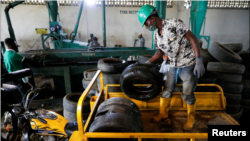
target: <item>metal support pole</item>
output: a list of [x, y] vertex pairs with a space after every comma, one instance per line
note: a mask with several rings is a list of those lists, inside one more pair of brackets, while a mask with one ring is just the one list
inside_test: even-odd
[[[158, 1], [154, 0], [154, 6], [155, 6], [157, 10], [159, 10], [158, 14], [160, 17], [161, 14], [159, 8], [160, 10], [160, 1]], [[153, 30], [152, 35], [152, 49], [156, 49], [154, 42], [154, 33], [155, 33]]]
[[166, 7], [167, 9], [166, 5], [167, 7], [167, 2], [166, 1], [162, 1], [162, 12], [161, 10], [162, 14], [162, 18], [161, 16], [162, 19], [166, 19]]
[[[9, 12], [10, 8], [13, 8], [18, 5], [24, 2], [25, 1], [17, 1], [12, 3], [11, 3], [8, 5], [6, 7], [4, 11], [5, 11], [6, 21], [7, 19], [8, 28], [10, 36], [10, 38], [14, 39], [16, 42], [16, 39], [14, 31], [12, 26], [10, 17]], [[18, 48], [16, 48], [16, 52], [18, 52]]]
[[77, 22], [75, 26], [75, 28], [73, 38], [72, 38], [71, 42], [72, 44], [74, 40], [78, 29], [79, 22], [81, 17], [82, 9], [83, 9], [84, 1], [81, 2], [81, 3], [79, 12]]
[[105, 1], [102, 1], [102, 16], [103, 20], [102, 18], [103, 32], [103, 46], [106, 47], [106, 24], [105, 11]]
[[63, 68], [64, 70], [64, 78], [65, 86], [66, 94], [68, 94], [72, 92], [71, 89], [71, 84], [70, 71], [69, 67], [65, 67]]
[[6, 50], [5, 47], [4, 43], [5, 42], [1, 41], [1, 45], [2, 53], [4, 54]]

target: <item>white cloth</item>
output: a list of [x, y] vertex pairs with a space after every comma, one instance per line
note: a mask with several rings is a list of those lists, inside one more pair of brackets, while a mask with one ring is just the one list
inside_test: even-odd
[[167, 65], [166, 60], [162, 62], [161, 67], [159, 71], [160, 73], [164, 74], [164, 76], [163, 80], [166, 80], [167, 78], [167, 74], [169, 70], [170, 66], [170, 64], [168, 64]]

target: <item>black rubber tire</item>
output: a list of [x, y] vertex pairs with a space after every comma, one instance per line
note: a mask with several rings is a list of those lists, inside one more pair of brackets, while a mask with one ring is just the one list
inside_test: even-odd
[[[206, 71], [204, 75], [200, 78], [198, 80], [198, 84], [216, 84], [217, 80], [216, 75], [210, 72]], [[197, 86], [195, 90], [195, 92], [212, 92], [216, 91], [216, 88], [214, 87], [209, 87]]]
[[129, 108], [134, 110], [134, 112], [138, 114], [141, 118], [141, 115], [139, 107], [133, 102], [132, 101], [125, 98], [119, 97], [112, 97], [114, 98], [110, 98], [106, 100], [99, 106], [97, 111], [99, 111], [105, 107], [109, 105], [118, 105]]
[[[151, 58], [154, 56], [151, 55], [138, 55], [138, 62], [139, 64], [143, 64]], [[155, 64], [162, 63], [163, 59], [161, 57], [160, 59], [155, 61], [153, 64]]]
[[95, 75], [98, 69], [96, 68], [92, 69], [91, 69], [84, 71], [83, 76], [85, 80], [91, 81], [92, 79]]
[[[79, 99], [82, 94], [83, 93], [73, 93], [69, 94], [65, 96], [64, 95], [63, 101], [63, 105], [64, 109], [73, 113], [76, 113], [77, 109], [77, 104]], [[91, 97], [90, 96], [86, 96], [88, 97], [86, 98], [84, 103], [83, 104], [83, 108], [82, 113], [89, 113], [90, 111], [90, 101]]]
[[250, 106], [250, 99], [241, 99], [240, 103], [242, 104], [240, 105], [246, 106]]
[[120, 73], [129, 65], [126, 60], [115, 58], [103, 58], [105, 59], [101, 59], [99, 60], [97, 65], [98, 69], [105, 73]]
[[226, 107], [226, 113], [231, 114], [235, 114], [239, 112], [241, 107], [241, 105], [239, 104], [227, 104]]
[[[84, 78], [83, 77], [82, 82], [83, 88], [86, 89], [89, 84], [91, 81], [92, 80], [87, 80]], [[98, 90], [97, 82], [95, 82], [91, 90], [95, 90], [93, 91]]]
[[250, 62], [250, 56], [249, 58], [250, 54], [250, 53], [244, 53], [240, 54], [241, 59], [242, 57], [243, 63], [246, 62]]
[[99, 116], [95, 118], [95, 119], [90, 126], [89, 131], [90, 132], [142, 132], [141, 128], [140, 127], [137, 122], [128, 116], [123, 114], [115, 113], [107, 113], [109, 114], [101, 115]]
[[152, 58], [152, 55], [139, 55], [138, 58], [138, 62], [139, 64], [143, 64], [151, 58]]
[[218, 73], [217, 78], [219, 81], [227, 82], [232, 83], [241, 83], [242, 79], [242, 75], [238, 74], [230, 74], [222, 73]]
[[237, 94], [241, 94], [243, 89], [243, 85], [241, 84], [232, 83], [222, 82], [218, 82], [218, 83], [222, 88], [225, 93]]
[[244, 88], [243, 86], [242, 97], [242, 98], [249, 99], [250, 99], [250, 88]]
[[198, 79], [198, 83], [201, 84], [216, 84], [217, 80], [216, 75], [210, 72], [206, 71], [202, 77]]
[[245, 71], [243, 75], [243, 79], [247, 79], [250, 80], [250, 71]]
[[97, 117], [101, 115], [103, 115], [109, 113], [118, 113], [126, 115], [132, 118], [139, 123], [140, 126], [143, 131], [143, 125], [142, 123], [140, 114], [138, 114], [138, 113], [134, 111], [134, 109], [128, 107], [123, 105], [107, 105], [105, 106], [100, 107], [102, 108], [98, 108], [98, 110], [96, 116]]
[[[109, 74], [103, 73], [103, 81], [104, 89], [104, 93], [106, 93], [105, 86], [106, 88], [106, 84], [119, 84], [119, 79], [120, 81], [121, 74]], [[108, 90], [110, 92], [122, 92], [120, 88], [121, 87], [109, 87]], [[101, 90], [100, 79], [100, 77], [98, 77], [97, 82], [97, 86], [99, 91]]]
[[241, 117], [243, 112], [243, 108], [241, 108], [239, 112], [235, 114], [230, 114], [236, 121], [240, 121], [239, 120]]
[[243, 113], [240, 119], [240, 123], [241, 125], [245, 125], [248, 126], [246, 125], [250, 126], [250, 119], [249, 121], [250, 117], [250, 106], [246, 106], [242, 105], [241, 106], [243, 109]]
[[241, 63], [242, 62], [242, 58], [239, 55], [228, 48], [217, 42], [214, 42], [208, 49], [209, 52], [213, 57], [222, 62], [238, 63]]
[[207, 66], [207, 70], [213, 72], [217, 72], [230, 73], [239, 74], [243, 74], [245, 70], [245, 66], [241, 64], [233, 63], [217, 62], [209, 62]]
[[226, 44], [221, 44], [224, 46], [235, 52], [238, 52], [242, 50], [243, 46], [243, 44], [241, 43], [228, 43]]
[[[122, 75], [120, 79], [120, 85], [122, 90], [128, 97], [133, 98], [139, 100], [148, 100], [152, 99], [158, 95], [161, 91], [161, 83], [162, 77], [161, 80], [160, 80], [157, 74], [149, 70], [148, 67], [144, 66], [134, 66], [127, 70], [122, 73]], [[140, 80], [149, 83], [147, 84], [152, 84], [151, 86], [147, 87], [135, 87], [132, 82], [136, 80]]]
[[128, 66], [127, 66], [122, 73], [123, 76], [127, 71], [128, 71], [134, 68], [142, 67], [148, 70], [157, 76], [157, 79], [162, 80], [163, 79], [163, 75], [160, 73], [159, 72], [159, 66], [155, 65], [141, 64], [132, 64]]
[[198, 39], [199, 45], [202, 50], [203, 48], [202, 49], [203, 44], [203, 41]]
[[[77, 113], [71, 112], [64, 109], [63, 112], [64, 119], [65, 117], [69, 122], [76, 121], [77, 121]], [[83, 120], [86, 120], [88, 117], [90, 113], [85, 113], [81, 114], [83, 115]]]
[[246, 79], [242, 79], [242, 83], [245, 89], [246, 88], [250, 88], [250, 80]]
[[236, 94], [224, 93], [224, 95], [226, 98], [228, 104], [239, 104], [242, 98], [242, 95], [240, 94]]
[[217, 60], [206, 50], [208, 49], [204, 49], [200, 50], [200, 55], [202, 58], [203, 63], [205, 68], [207, 67], [208, 62], [216, 62]]
[[247, 71], [250, 71], [250, 62], [245, 62], [244, 64]]

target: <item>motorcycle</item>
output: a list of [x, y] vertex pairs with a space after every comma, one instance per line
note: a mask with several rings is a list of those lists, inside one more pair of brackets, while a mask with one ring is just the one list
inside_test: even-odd
[[[30, 83], [31, 88], [26, 97], [26, 100], [22, 103], [13, 104], [9, 104], [5, 103], [1, 100], [2, 105], [7, 109], [2, 116], [1, 134], [2, 134], [1, 138], [5, 140], [18, 140], [31, 141], [35, 140], [54, 141], [67, 141], [75, 130], [78, 130], [78, 126], [76, 121], [74, 122], [70, 122], [59, 114], [52, 111], [41, 108], [34, 111], [29, 111], [29, 106], [32, 101], [41, 91], [45, 91], [50, 89], [51, 85], [47, 83], [43, 83], [41, 87], [35, 89]], [[1, 79], [2, 83], [20, 79], [24, 77], [29, 78], [26, 76], [32, 76], [33, 74], [30, 69], [24, 69], [22, 70], [2, 75]], [[5, 90], [1, 88], [2, 94]], [[25, 83], [29, 83], [27, 80]]]

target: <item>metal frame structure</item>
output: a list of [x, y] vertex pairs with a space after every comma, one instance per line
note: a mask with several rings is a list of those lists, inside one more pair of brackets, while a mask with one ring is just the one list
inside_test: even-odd
[[[50, 1], [46, 2], [46, 4], [48, 11], [50, 30], [50, 34], [41, 34], [42, 44], [43, 49], [39, 50], [30, 50], [19, 53], [28, 58], [34, 57], [35, 61], [40, 67], [25, 66], [29, 67], [36, 73], [52, 74], [55, 80], [57, 76], [64, 76], [64, 86], [60, 86], [60, 88], [55, 89], [65, 89], [66, 94], [71, 93], [72, 91], [76, 92], [75, 87], [82, 87], [81, 81], [78, 78], [83, 77], [82, 72], [88, 69], [96, 68], [96, 64], [97, 62], [96, 58], [105, 58], [110, 57], [126, 59], [133, 54], [134, 56], [141, 55], [154, 55], [154, 50], [147, 48], [122, 47], [110, 48], [106, 48], [106, 32], [105, 9], [105, 4], [104, 0], [102, 9], [103, 19], [102, 26], [103, 24], [103, 37], [104, 47], [96, 48], [96, 51], [88, 51], [87, 42], [74, 41], [74, 37], [70, 40], [64, 38], [68, 34], [62, 33], [61, 26], [60, 17], [58, 11], [58, 1]], [[20, 4], [24, 2], [24, 0], [11, 3], [6, 7], [6, 17], [9, 29], [10, 37], [15, 39], [14, 31], [12, 27], [10, 18], [9, 13], [9, 9]], [[53, 37], [55, 39], [54, 42], [55, 49], [50, 49], [46, 48], [44, 44], [49, 37]], [[84, 1], [82, 1], [80, 7], [78, 16], [77, 21], [75, 26], [74, 35], [76, 35], [81, 15], [83, 9]], [[77, 81], [72, 77], [72, 75], [77, 75]], [[57, 66], [62, 63], [64, 65]], [[52, 64], [49, 67], [48, 63]], [[4, 45], [2, 49], [4, 51]], [[57, 65], [52, 66], [56, 63]]]
[[[153, 139], [172, 138], [185, 139], [189, 138], [191, 141], [195, 141], [195, 139], [200, 138], [208, 138], [208, 133], [143, 133], [114, 133], [106, 132], [108, 133], [98, 132], [87, 132], [89, 128], [91, 123], [94, 119], [94, 115], [95, 115], [99, 105], [100, 105], [102, 101], [106, 100], [110, 94], [114, 94], [115, 96], [113, 97], [124, 97], [125, 93], [122, 96], [120, 92], [108, 92], [108, 87], [113, 86], [120, 86], [117, 84], [106, 84], [106, 95], [104, 94], [103, 75], [101, 71], [102, 70], [98, 70], [86, 89], [82, 94], [78, 102], [77, 107], [77, 113], [78, 131], [74, 131], [69, 141], [88, 141], [89, 138], [134, 138], [139, 140], [137, 141], [141, 141], [142, 139], [149, 138]], [[99, 76], [100, 76], [100, 81], [101, 89], [89, 116], [85, 124], [84, 126], [83, 124], [83, 118], [82, 114], [83, 102], [87, 98], [88, 94]], [[215, 107], [210, 107], [206, 104], [210, 102], [205, 102], [204, 105], [206, 107], [197, 107], [198, 109], [196, 110], [225, 110], [226, 101], [225, 100], [224, 94], [222, 89], [219, 85], [215, 84], [199, 84], [196, 86], [211, 86], [216, 87], [218, 88], [220, 92], [202, 92], [203, 95], [208, 95], [213, 96], [210, 98], [214, 98], [214, 94], [218, 96], [215, 98], [216, 104], [218, 104], [221, 106], [215, 105]], [[134, 101], [138, 106], [141, 110], [156, 110], [151, 107], [145, 107], [145, 109], [142, 108], [144, 104], [140, 104], [137, 99], [137, 102]], [[226, 114], [225, 115], [229, 121], [233, 124], [237, 125], [240, 124], [231, 117]], [[183, 109], [178, 108], [177, 110], [182, 110], [186, 110], [185, 103], [183, 105]], [[180, 95], [181, 93], [174, 92], [174, 94], [172, 95]], [[195, 92], [196, 95], [201, 95], [201, 93]], [[148, 84], [138, 84], [139, 86], [146, 85]], [[180, 84], [176, 85], [179, 86], [183, 86]], [[176, 110], [176, 109], [171, 108], [173, 109], [171, 110]], [[172, 97], [175, 98], [174, 96]], [[204, 103], [200, 104], [201, 105]]]

